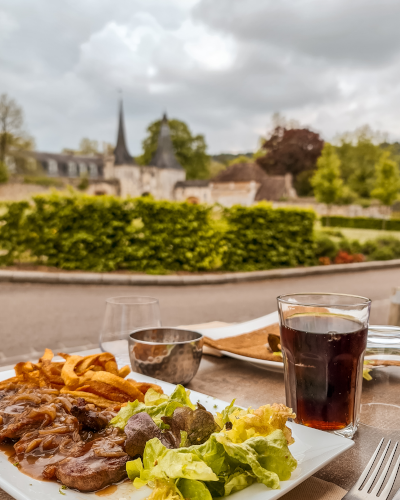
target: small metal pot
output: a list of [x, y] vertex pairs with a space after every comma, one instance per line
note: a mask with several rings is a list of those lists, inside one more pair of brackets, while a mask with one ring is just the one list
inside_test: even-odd
[[193, 331], [175, 328], [161, 327], [156, 328], [148, 328], [134, 331], [129, 336], [129, 353], [132, 370], [161, 380], [175, 384], [186, 384], [190, 382], [197, 372], [201, 360], [203, 347], [203, 335]]

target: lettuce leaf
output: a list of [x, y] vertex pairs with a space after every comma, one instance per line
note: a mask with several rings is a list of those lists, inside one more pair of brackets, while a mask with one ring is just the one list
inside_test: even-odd
[[180, 492], [184, 499], [197, 500], [212, 500], [212, 496], [207, 488], [202, 481], [183, 479], [179, 479], [176, 484], [176, 486]]
[[233, 443], [242, 443], [252, 437], [263, 436], [267, 436], [278, 429], [282, 430], [286, 438], [288, 444], [292, 444], [294, 441], [291, 435], [291, 431], [286, 425], [287, 419], [295, 417], [291, 409], [282, 404], [275, 404], [262, 406], [256, 410], [249, 409], [248, 411], [238, 409], [230, 412], [228, 417], [232, 425], [231, 429], [222, 431]]
[[[161, 428], [167, 427], [160, 417], [173, 415], [176, 408], [186, 406], [194, 410], [195, 406], [190, 402], [190, 391], [185, 389], [182, 385], [177, 385], [174, 391], [169, 397], [165, 395], [161, 395], [152, 389], [149, 389], [145, 396], [145, 403], [142, 403], [137, 400], [133, 402], [128, 402], [110, 422], [111, 425], [120, 429], [124, 430], [129, 418], [138, 413], [143, 412], [148, 413], [156, 424]], [[147, 398], [147, 393], [150, 393]]]
[[235, 472], [226, 478], [224, 488], [224, 495], [227, 496], [233, 493], [241, 490], [246, 488], [255, 482], [256, 478], [254, 474], [248, 471], [246, 471], [238, 467]]

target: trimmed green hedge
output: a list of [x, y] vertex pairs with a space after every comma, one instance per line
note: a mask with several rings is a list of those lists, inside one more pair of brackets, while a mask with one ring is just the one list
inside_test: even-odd
[[388, 219], [390, 220], [364, 217], [355, 217], [333, 216], [328, 217], [326, 216], [321, 217], [321, 222], [322, 226], [340, 227], [349, 228], [371, 229], [380, 230], [382, 229], [396, 231], [400, 231], [400, 219]]
[[60, 268], [102, 271], [126, 269], [156, 273], [171, 271], [241, 270], [262, 269], [314, 264], [313, 224], [316, 215], [311, 211], [295, 209], [272, 209], [270, 205], [262, 203], [249, 208], [238, 206], [220, 211], [211, 206], [165, 201], [155, 201], [148, 197], [125, 200], [109, 196], [96, 197], [72, 193], [67, 195], [55, 193], [33, 197], [32, 202], [11, 202], [3, 205], [0, 215], [0, 264], [9, 265], [27, 256], [33, 261]]
[[223, 265], [225, 269], [234, 270], [256, 270], [313, 265], [315, 259], [313, 233], [313, 227], [316, 215], [313, 211], [290, 208], [274, 209], [268, 203], [262, 202], [251, 207], [237, 206], [225, 210], [225, 216], [228, 222], [229, 228], [225, 235], [227, 250], [224, 256]]

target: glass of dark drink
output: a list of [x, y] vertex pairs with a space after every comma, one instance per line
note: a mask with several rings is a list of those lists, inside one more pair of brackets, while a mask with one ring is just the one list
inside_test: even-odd
[[371, 300], [363, 297], [341, 294], [310, 293], [282, 295], [277, 298], [280, 322], [281, 344], [285, 370], [286, 403], [296, 414], [296, 423], [327, 431], [332, 431], [343, 436], [351, 438], [357, 430], [362, 386], [363, 362], [367, 343], [368, 327]]

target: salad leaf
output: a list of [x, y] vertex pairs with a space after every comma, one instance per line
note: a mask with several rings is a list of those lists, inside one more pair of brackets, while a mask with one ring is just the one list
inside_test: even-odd
[[236, 472], [227, 477], [224, 487], [224, 495], [227, 496], [233, 493], [244, 489], [252, 484], [257, 480], [254, 474], [248, 471], [246, 471], [240, 468], [237, 468]]
[[229, 418], [232, 413], [239, 411], [241, 411], [241, 409], [235, 406], [234, 405], [234, 404], [236, 400], [234, 399], [221, 413], [217, 412], [215, 419], [216, 423], [218, 424], [220, 428], [223, 428], [227, 422], [231, 422]]
[[154, 388], [149, 388], [147, 392], [145, 393], [144, 402], [146, 406], [156, 406], [168, 401], [169, 397], [165, 394], [161, 394], [153, 389]]
[[[169, 417], [173, 414], [176, 408], [185, 406], [194, 410], [195, 406], [191, 402], [189, 397], [190, 391], [185, 389], [182, 385], [177, 385], [174, 391], [169, 397], [165, 395], [161, 395], [152, 389], [148, 390], [145, 396], [145, 403], [142, 403], [137, 400], [133, 402], [128, 402], [110, 422], [110, 425], [117, 427], [123, 431], [130, 417], [138, 413], [143, 412], [148, 413], [156, 424], [161, 428], [165, 428], [166, 427], [161, 418], [161, 417], [165, 416]], [[146, 401], [147, 393], [151, 391], [147, 399]], [[155, 392], [158, 396], [154, 396]]]
[[297, 466], [297, 462], [291, 454], [289, 450], [286, 438], [282, 430], [278, 429], [268, 436], [260, 436], [251, 438], [242, 443], [234, 443], [226, 436], [221, 433], [215, 434], [215, 438], [224, 448], [227, 454], [242, 464], [246, 464], [250, 466], [258, 481], [273, 489], [279, 488], [280, 480], [286, 480], [290, 478], [292, 472]]
[[279, 428], [284, 433], [288, 444], [292, 444], [294, 441], [291, 435], [291, 431], [286, 425], [287, 419], [296, 417], [291, 409], [282, 404], [274, 404], [262, 406], [256, 410], [250, 409], [246, 411], [238, 409], [229, 414], [229, 418], [232, 425], [231, 429], [222, 431], [233, 443], [242, 443], [252, 437], [263, 436], [267, 436]]
[[212, 500], [212, 496], [207, 488], [202, 481], [183, 479], [179, 479], [176, 484], [177, 487], [184, 499], [197, 500]]
[[152, 493], [148, 498], [148, 500], [184, 500], [181, 494], [177, 488], [173, 480], [156, 480], [154, 489]]

